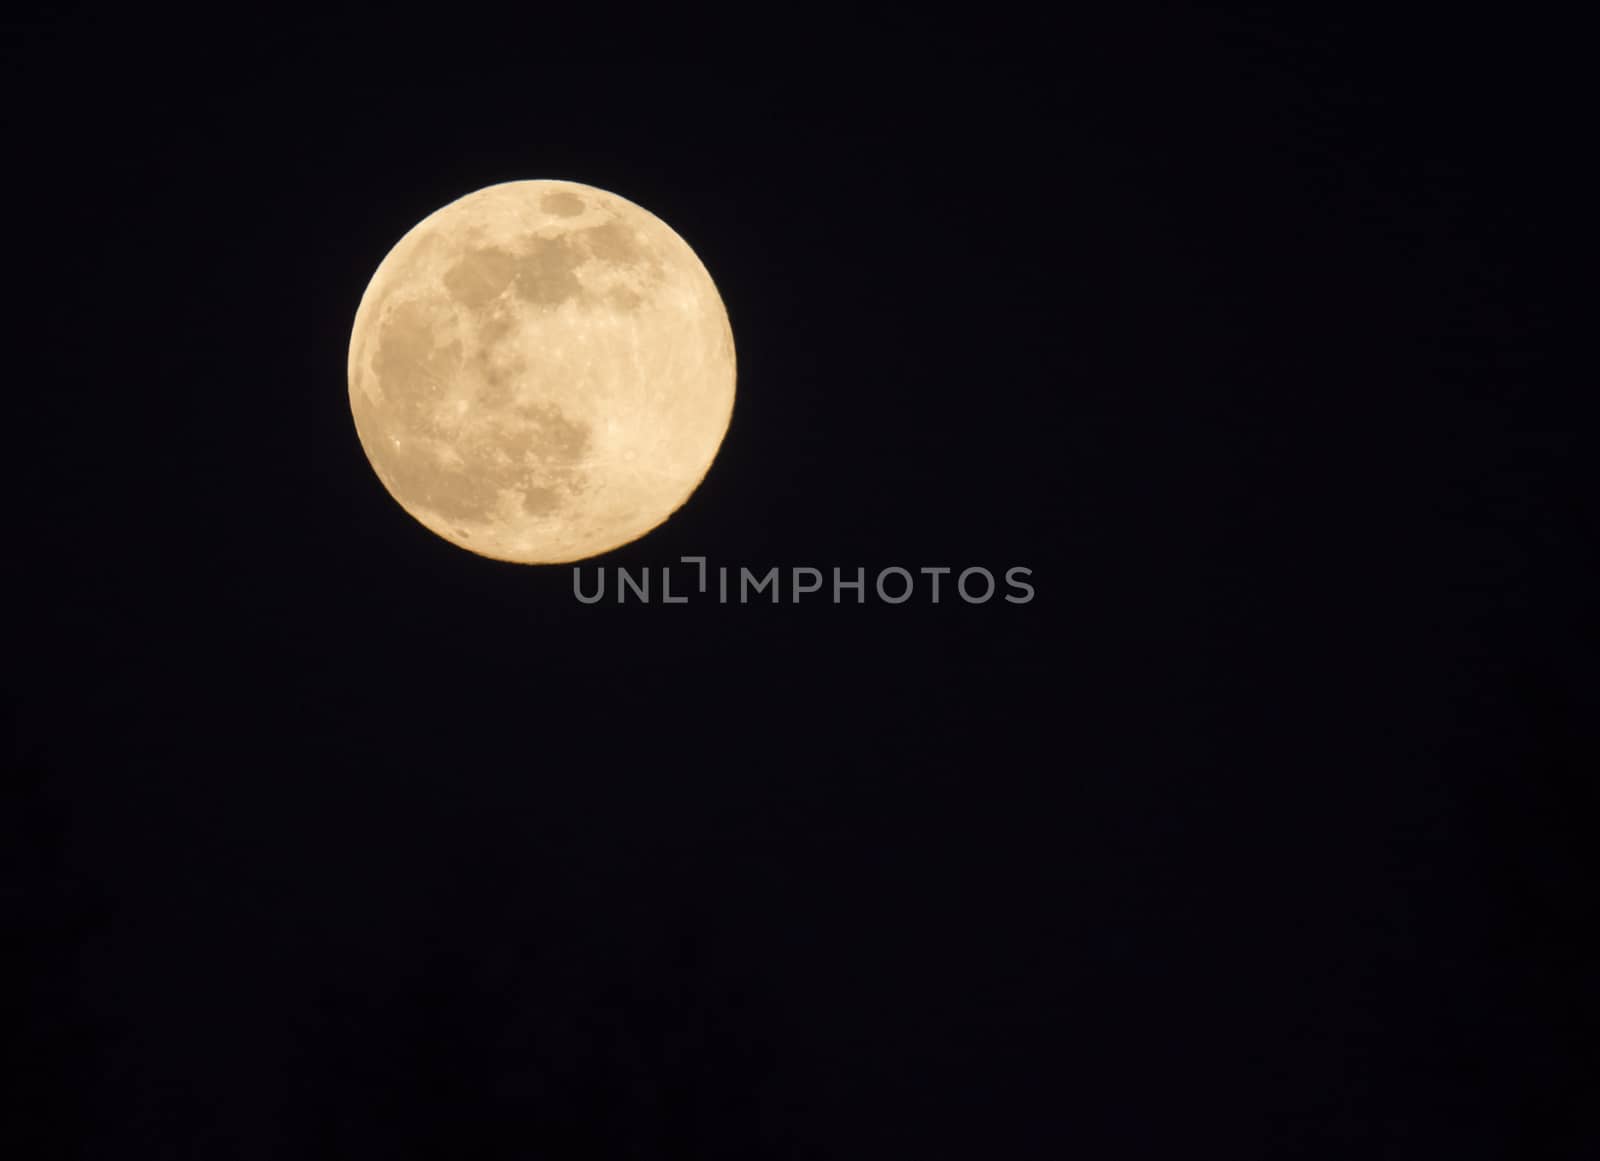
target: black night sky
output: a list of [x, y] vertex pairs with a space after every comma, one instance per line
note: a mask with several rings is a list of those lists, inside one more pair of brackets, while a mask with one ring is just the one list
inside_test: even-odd
[[[1584, 948], [1599, 916], [1597, 428], [1591, 381], [1551, 355], [1567, 155], [1580, 145], [1567, 30], [1508, 10], [1489, 21], [1209, 14], [1171, 5], [1025, 20], [983, 7], [950, 19], [751, 6], [743, 17], [593, 8], [505, 17], [465, 5], [301, 14], [12, 16], [3, 39], [8, 271], [8, 766], [0, 814], [5, 963], [3, 1155], [32, 1159], [662, 1159], [1232, 1161], [1600, 1157], [1600, 960]], [[386, 495], [356, 440], [344, 375], [351, 321], [376, 263], [425, 214], [486, 184], [547, 176], [601, 186], [652, 210], [694, 246], [727, 303], [739, 357], [730, 432], [701, 489], [663, 526], [593, 565], [658, 570], [692, 554], [735, 569], [1031, 568], [1033, 601], [767, 604], [577, 602], [569, 566], [517, 567], [461, 551], [423, 529]]]

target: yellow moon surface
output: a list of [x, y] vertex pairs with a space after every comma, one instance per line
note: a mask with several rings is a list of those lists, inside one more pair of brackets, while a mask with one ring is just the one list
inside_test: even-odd
[[386, 490], [422, 525], [456, 545], [495, 559], [527, 563], [562, 563], [601, 554], [644, 535], [677, 511], [704, 478], [729, 427], [735, 391], [735, 355], [729, 318], [710, 275], [686, 242], [652, 213], [615, 194], [571, 181], [537, 180], [497, 184], [466, 195], [422, 219], [383, 259], [363, 295], [355, 318], [347, 361], [350, 403], [360, 444]]

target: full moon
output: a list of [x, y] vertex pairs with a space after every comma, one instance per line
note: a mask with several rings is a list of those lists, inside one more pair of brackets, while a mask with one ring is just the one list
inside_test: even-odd
[[429, 215], [402, 237], [376, 269], [357, 310], [347, 359], [350, 403], [360, 444], [385, 489], [417, 521], [449, 542], [490, 558], [525, 563], [560, 563], [591, 557], [635, 540], [660, 524], [685, 502], [707, 473], [730, 423], [735, 387], [735, 355], [729, 318], [710, 275], [686, 242], [652, 213], [613, 193], [573, 182], [534, 179], [494, 185], [466, 195]]

